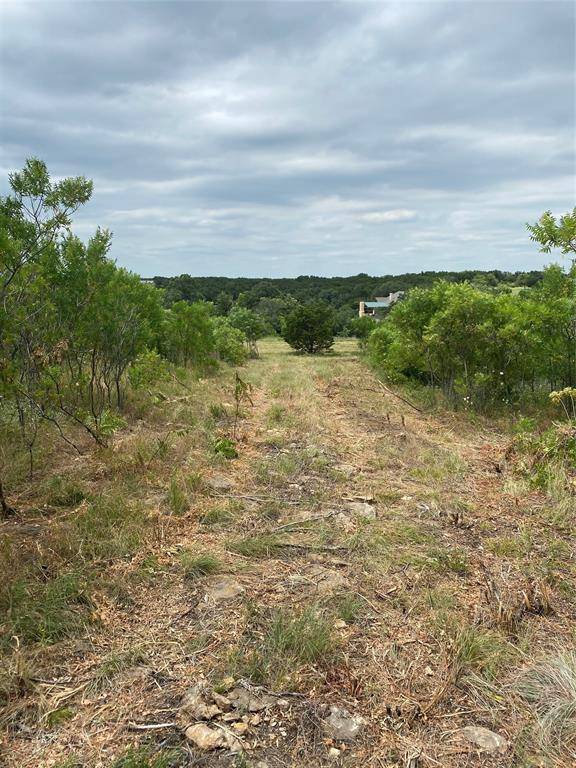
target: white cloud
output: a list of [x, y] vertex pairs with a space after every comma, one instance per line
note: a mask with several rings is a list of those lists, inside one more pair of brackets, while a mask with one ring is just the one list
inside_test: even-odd
[[412, 220], [417, 217], [416, 211], [405, 209], [393, 209], [395, 210], [369, 212], [362, 214], [359, 218], [364, 221], [374, 223], [395, 222]]

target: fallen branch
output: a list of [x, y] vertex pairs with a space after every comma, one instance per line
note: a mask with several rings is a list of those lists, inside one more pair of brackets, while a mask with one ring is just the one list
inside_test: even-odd
[[271, 532], [275, 533], [292, 527], [322, 520], [328, 519], [332, 517], [336, 514], [338, 514], [338, 511], [334, 511], [327, 514], [311, 517], [306, 519], [298, 520], [294, 520], [273, 529]]
[[137, 731], [158, 730], [168, 728], [178, 727], [176, 722], [171, 722], [148, 724], [137, 724], [130, 721], [128, 725], [129, 730]]
[[382, 389], [393, 396], [397, 398], [418, 412], [423, 414], [423, 409], [420, 408], [413, 404], [411, 401], [395, 392], [382, 383], [381, 381], [377, 379], [377, 383], [381, 386]]

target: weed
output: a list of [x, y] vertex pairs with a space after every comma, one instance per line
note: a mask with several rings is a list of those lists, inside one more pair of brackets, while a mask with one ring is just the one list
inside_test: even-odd
[[215, 454], [227, 459], [233, 459], [238, 457], [238, 452], [234, 441], [229, 438], [220, 438], [215, 440], [213, 448]]
[[282, 609], [263, 616], [258, 609], [253, 609], [249, 619], [249, 635], [247, 645], [235, 656], [236, 670], [255, 682], [266, 683], [278, 682], [287, 679], [296, 671], [298, 665], [332, 664], [337, 650], [337, 641], [333, 634], [332, 623], [328, 616], [317, 606], [312, 606], [297, 612]]
[[89, 619], [86, 609], [91, 603], [85, 592], [86, 581], [82, 574], [75, 572], [66, 572], [47, 581], [39, 581], [30, 576], [16, 581], [9, 585], [3, 595], [0, 607], [6, 613], [9, 630], [5, 635], [5, 639], [15, 636], [25, 641], [38, 641], [50, 643], [67, 636], [71, 636], [81, 630]]
[[209, 553], [196, 555], [187, 551], [181, 553], [180, 558], [184, 571], [184, 578], [192, 580], [207, 575], [218, 572], [221, 568], [221, 564], [217, 557]]
[[272, 556], [281, 552], [284, 546], [282, 539], [274, 534], [261, 534], [242, 539], [232, 540], [227, 543], [226, 548], [230, 551], [247, 557], [256, 558], [267, 558]]
[[115, 651], [108, 654], [103, 658], [91, 682], [90, 688], [94, 691], [99, 691], [109, 686], [114, 678], [122, 672], [146, 662], [147, 658], [145, 652], [140, 646], [119, 651]]
[[349, 592], [338, 595], [335, 599], [335, 609], [337, 616], [348, 624], [355, 622], [365, 614], [366, 610], [366, 603], [355, 592]]
[[60, 476], [54, 476], [49, 480], [47, 490], [47, 503], [54, 506], [69, 507], [75, 506], [81, 503], [87, 497], [82, 488], [71, 480]]
[[517, 689], [520, 695], [531, 707], [538, 721], [541, 742], [559, 752], [573, 753], [574, 745], [576, 745], [576, 653], [570, 652], [542, 659], [523, 672], [517, 683]]
[[158, 752], [154, 752], [148, 748], [129, 748], [122, 756], [118, 758], [112, 763], [111, 768], [176, 768], [181, 762], [183, 756], [180, 750], [162, 750]]
[[208, 510], [201, 516], [200, 521], [203, 525], [210, 526], [214, 526], [223, 525], [229, 522], [233, 518], [231, 511], [225, 507], [217, 506]]
[[177, 478], [172, 478], [170, 484], [167, 495], [168, 504], [172, 512], [176, 515], [182, 515], [187, 511], [189, 504], [187, 495], [181, 486]]

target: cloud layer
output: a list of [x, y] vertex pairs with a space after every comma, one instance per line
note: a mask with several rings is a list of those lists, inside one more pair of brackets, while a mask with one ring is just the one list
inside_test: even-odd
[[570, 2], [460, 2], [446, 3], [212, 2], [151, 2], [2, 3], [0, 13], [1, 182], [31, 154], [43, 158], [55, 175], [83, 174], [95, 180], [95, 196], [78, 219], [78, 231], [85, 237], [99, 223], [115, 232], [113, 254], [120, 263], [143, 274], [270, 275], [384, 273], [466, 267], [516, 269], [540, 267], [544, 258], [528, 241], [524, 225], [548, 208], [560, 213], [575, 204], [575, 6]]

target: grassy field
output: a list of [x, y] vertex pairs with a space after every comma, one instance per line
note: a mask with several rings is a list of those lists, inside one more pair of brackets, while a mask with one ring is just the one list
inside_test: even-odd
[[[44, 445], [42, 468], [29, 483], [23, 470], [14, 501], [20, 513], [1, 526], [2, 674], [2, 759], [9, 768], [221, 766], [272, 768], [327, 765], [416, 768], [438, 766], [566, 766], [576, 761], [576, 658], [574, 654], [574, 499], [530, 490], [504, 460], [511, 437], [495, 423], [442, 412], [420, 411], [383, 389], [357, 356], [356, 341], [338, 341], [333, 354], [314, 358], [294, 355], [280, 340], [264, 340], [260, 357], [238, 372], [249, 386], [235, 402], [233, 370], [213, 379], [163, 384], [145, 401], [132, 403], [130, 422], [108, 447], [76, 455]], [[280, 694], [268, 708], [225, 720], [226, 707], [211, 721], [234, 734], [243, 751], [201, 750], [182, 734], [189, 722], [181, 712], [186, 692], [198, 683], [224, 699], [240, 680], [249, 692]], [[329, 705], [363, 720], [356, 738], [346, 743], [330, 735], [323, 726]], [[498, 736], [496, 748], [481, 746], [470, 729], [486, 728]], [[238, 458], [225, 458], [222, 447], [235, 436]]]

